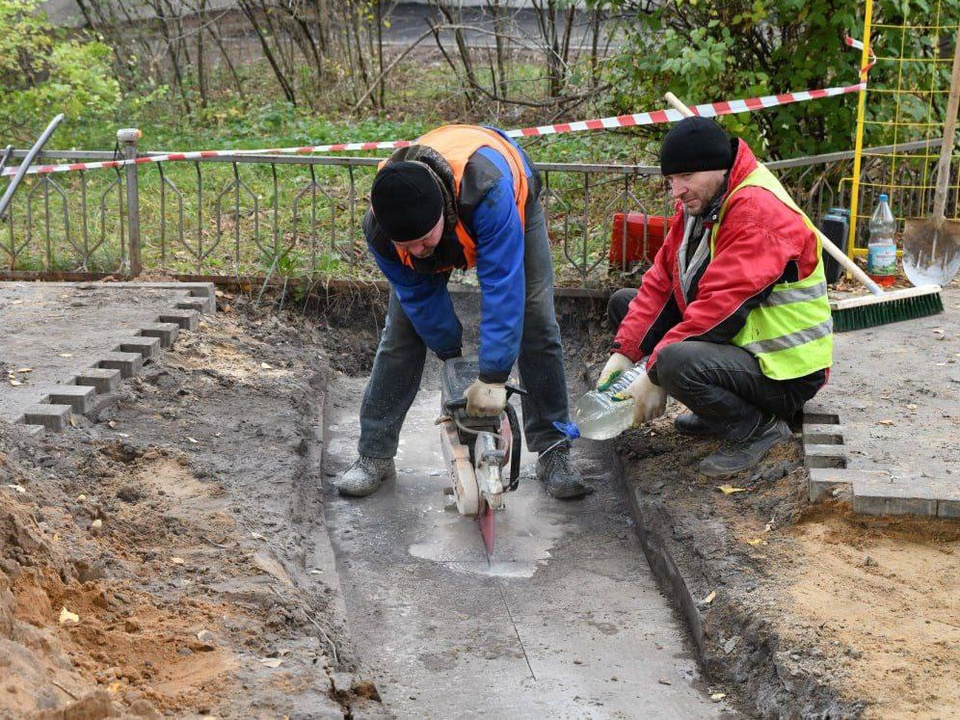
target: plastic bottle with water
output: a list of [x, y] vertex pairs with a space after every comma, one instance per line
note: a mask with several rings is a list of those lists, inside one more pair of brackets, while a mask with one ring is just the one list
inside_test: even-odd
[[574, 404], [572, 417], [582, 437], [594, 440], [605, 440], [616, 436], [633, 425], [634, 407], [635, 403], [632, 397], [622, 400], [614, 400], [613, 396], [625, 389], [646, 371], [645, 359], [633, 367], [623, 372], [611, 386], [605, 390], [592, 390], [579, 397]]
[[896, 222], [889, 204], [887, 194], [881, 194], [876, 208], [869, 223], [869, 235], [867, 266], [867, 273], [879, 286], [886, 287], [893, 285], [896, 279], [897, 267], [897, 249], [894, 237]]

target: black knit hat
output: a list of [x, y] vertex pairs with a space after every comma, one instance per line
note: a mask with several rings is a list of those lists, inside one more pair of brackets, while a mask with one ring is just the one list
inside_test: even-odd
[[399, 161], [389, 163], [380, 169], [375, 178], [371, 190], [371, 203], [374, 215], [380, 227], [387, 237], [396, 242], [405, 242], [419, 239], [431, 231], [440, 218], [444, 203], [438, 180], [424, 163], [411, 161]]
[[660, 164], [662, 175], [667, 175], [712, 170], [726, 170], [732, 166], [734, 157], [731, 139], [717, 123], [708, 118], [695, 116], [687, 117], [676, 123], [664, 138], [660, 153]]

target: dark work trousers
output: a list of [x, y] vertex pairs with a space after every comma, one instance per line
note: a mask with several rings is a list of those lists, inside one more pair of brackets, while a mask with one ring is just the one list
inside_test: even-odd
[[[755, 357], [747, 351], [732, 345], [693, 341], [681, 341], [660, 350], [656, 365], [657, 380], [666, 393], [681, 402], [715, 430], [718, 435], [734, 441], [746, 439], [770, 414], [789, 421], [815, 392], [808, 384], [773, 380], [763, 374]], [[614, 293], [608, 304], [608, 314], [612, 324], [618, 328], [637, 290], [623, 289]]]
[[[552, 261], [544, 214], [538, 201], [526, 218], [524, 262], [525, 282], [525, 303], [521, 343], [517, 362], [521, 384], [529, 393], [521, 398], [524, 421], [524, 433], [528, 449], [540, 453], [565, 436], [553, 426], [553, 421], [568, 422], [568, 400], [559, 327], [555, 315]], [[420, 386], [427, 348], [406, 315], [395, 293], [391, 287], [386, 320], [360, 410], [361, 431], [358, 446], [360, 455], [379, 458], [391, 458], [396, 455], [401, 427]]]

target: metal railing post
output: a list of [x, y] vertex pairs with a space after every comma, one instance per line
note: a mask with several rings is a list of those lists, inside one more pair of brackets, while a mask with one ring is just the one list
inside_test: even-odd
[[[125, 166], [127, 210], [128, 242], [128, 259], [129, 267], [125, 268], [133, 278], [137, 276], [142, 272], [138, 174], [138, 167], [134, 162]], [[128, 160], [133, 160], [137, 158], [138, 154], [137, 142], [142, 134], [138, 128], [124, 128], [117, 131], [117, 139], [121, 147], [123, 159]]]

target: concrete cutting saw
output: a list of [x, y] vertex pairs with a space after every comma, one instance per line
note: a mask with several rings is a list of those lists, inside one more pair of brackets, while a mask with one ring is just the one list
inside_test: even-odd
[[[493, 552], [495, 532], [495, 512], [504, 509], [504, 494], [515, 490], [519, 483], [521, 447], [520, 428], [515, 409], [508, 403], [499, 415], [479, 417], [467, 415], [464, 393], [478, 376], [479, 366], [476, 358], [451, 358], [443, 363], [441, 387], [441, 416], [438, 421], [442, 451], [447, 465], [458, 512], [462, 515], [477, 518], [488, 556]], [[522, 388], [506, 385], [508, 401], [511, 394], [527, 394]]]

